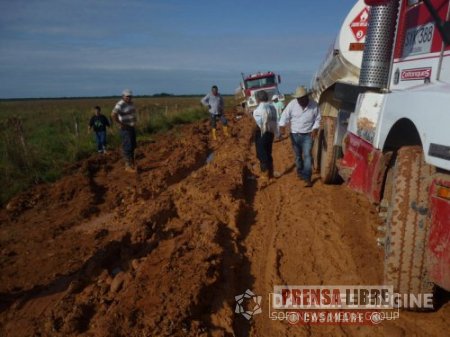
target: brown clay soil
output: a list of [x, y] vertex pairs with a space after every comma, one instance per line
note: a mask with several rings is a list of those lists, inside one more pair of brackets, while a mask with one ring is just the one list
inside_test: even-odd
[[[285, 322], [269, 320], [267, 298], [274, 285], [382, 285], [382, 253], [375, 243], [376, 227], [380, 224], [375, 207], [345, 186], [325, 186], [316, 177], [313, 188], [308, 189], [297, 179], [292, 165], [293, 156], [288, 139], [274, 145], [275, 167], [283, 175], [264, 188], [254, 178], [257, 168], [252, 140], [252, 121], [244, 117], [231, 123], [232, 136], [226, 140], [219, 131], [219, 142], [211, 143], [206, 121], [179, 128], [157, 138], [155, 143], [140, 144], [137, 157], [139, 174], [124, 173], [119, 151], [105, 156], [94, 156], [71, 167], [64, 178], [53, 184], [38, 186], [14, 198], [0, 214], [0, 336], [307, 336], [445, 336], [450, 330], [450, 303], [445, 303], [436, 313], [401, 312], [400, 319], [377, 326], [292, 326]], [[263, 296], [262, 313], [247, 321], [243, 316], [235, 314], [235, 297], [247, 289]]]

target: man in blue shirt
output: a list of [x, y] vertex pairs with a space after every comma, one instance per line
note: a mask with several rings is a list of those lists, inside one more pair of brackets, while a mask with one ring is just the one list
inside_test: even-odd
[[314, 138], [316, 137], [320, 126], [321, 115], [318, 105], [313, 101], [309, 99], [307, 91], [304, 87], [298, 87], [293, 95], [294, 99], [289, 103], [283, 112], [278, 125], [283, 128], [290, 123], [290, 134], [292, 146], [296, 157], [295, 161], [297, 169], [297, 174], [299, 178], [305, 181], [305, 187], [312, 187], [312, 183], [311, 179], [312, 173], [312, 160], [311, 151]]

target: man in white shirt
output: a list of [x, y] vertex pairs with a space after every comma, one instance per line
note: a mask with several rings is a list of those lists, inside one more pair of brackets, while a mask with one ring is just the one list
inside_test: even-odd
[[136, 118], [136, 110], [132, 102], [132, 98], [133, 94], [131, 90], [125, 89], [122, 93], [122, 98], [115, 106], [112, 112], [112, 118], [120, 127], [120, 133], [122, 140], [123, 153], [125, 161], [125, 171], [131, 173], [136, 173], [135, 161], [136, 137], [136, 132], [135, 127], [137, 119]]
[[312, 160], [311, 151], [314, 139], [317, 135], [320, 126], [321, 114], [318, 106], [314, 101], [309, 99], [307, 91], [304, 87], [298, 87], [293, 95], [294, 99], [289, 103], [283, 112], [278, 125], [283, 128], [290, 123], [290, 134], [292, 146], [296, 157], [295, 162], [297, 170], [297, 174], [299, 178], [305, 181], [305, 187], [312, 187], [312, 183], [311, 179], [312, 173]]
[[275, 107], [269, 102], [269, 98], [267, 92], [263, 90], [256, 92], [256, 100], [259, 105], [253, 112], [253, 117], [256, 123], [257, 127], [255, 130], [255, 142], [257, 157], [260, 162], [260, 167], [262, 178], [267, 181], [273, 177], [273, 168], [272, 147], [275, 133], [277, 132], [277, 116]]

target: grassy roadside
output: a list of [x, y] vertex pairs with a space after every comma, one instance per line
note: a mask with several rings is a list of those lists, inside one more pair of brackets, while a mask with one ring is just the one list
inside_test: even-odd
[[[109, 117], [112, 109], [118, 99], [70, 99], [68, 100], [4, 101], [0, 102], [0, 183], [2, 187], [0, 191], [0, 205], [2, 205], [15, 194], [26, 189], [34, 184], [54, 181], [62, 175], [65, 167], [94, 153], [96, 148], [93, 133], [88, 131], [88, 123], [92, 113], [92, 106], [99, 105], [102, 109], [102, 113]], [[138, 140], [148, 140], [153, 134], [167, 131], [176, 125], [189, 123], [209, 117], [207, 111], [199, 103], [200, 97], [163, 97], [159, 98], [136, 98], [135, 102], [138, 112]], [[118, 131], [108, 132], [108, 146], [113, 149], [121, 144]], [[230, 105], [232, 98], [227, 98], [226, 102]]]

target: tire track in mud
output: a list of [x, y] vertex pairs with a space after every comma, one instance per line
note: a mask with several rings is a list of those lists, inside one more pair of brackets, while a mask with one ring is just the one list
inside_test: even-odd
[[[244, 254], [246, 249], [241, 243], [250, 230], [248, 224], [252, 222], [253, 214], [249, 206], [255, 193], [255, 185], [248, 179], [249, 171], [246, 165], [248, 154], [249, 139], [248, 124], [244, 124], [244, 127], [237, 125], [233, 131], [233, 139], [227, 139], [223, 142], [214, 146], [214, 159], [205, 169], [204, 175], [208, 175], [206, 188], [212, 190], [213, 202], [217, 199], [215, 207], [209, 207], [211, 203], [205, 203], [205, 198], [197, 196], [198, 207], [206, 214], [218, 220], [218, 226], [214, 241], [220, 248], [220, 253], [216, 256], [220, 262], [220, 272], [215, 282], [203, 288], [199, 292], [202, 296], [202, 301], [196, 305], [194, 310], [198, 313], [198, 319], [204, 323], [209, 335], [217, 336], [228, 335], [247, 336], [248, 328], [239, 316], [234, 315], [234, 297], [252, 287], [253, 279], [250, 274], [250, 265]], [[214, 182], [224, 179], [224, 174], [231, 182], [222, 183], [214, 186]], [[228, 205], [229, 211], [224, 213], [223, 205]], [[195, 187], [186, 189], [193, 191]], [[228, 220], [223, 216], [228, 214]]]
[[[254, 253], [249, 257], [252, 265], [252, 274], [256, 276], [254, 292], [266, 298], [275, 285], [383, 285], [383, 251], [376, 246], [377, 228], [382, 222], [378, 217], [376, 210], [366, 199], [344, 186], [323, 185], [315, 175], [315, 186], [310, 189], [304, 187], [290, 167], [294, 159], [289, 141], [285, 140], [274, 145], [275, 169], [285, 173], [265, 189], [258, 192], [254, 199], [254, 208], [257, 213], [255, 223], [245, 243]], [[356, 337], [375, 336], [440, 336], [443, 327], [449, 327], [450, 318], [444, 319], [449, 309], [450, 305], [436, 313], [426, 314], [402, 312], [400, 320], [384, 323], [379, 326], [290, 326], [287, 322], [273, 321], [268, 317], [268, 302], [266, 299], [263, 314], [254, 317], [255, 322], [250, 331], [250, 336], [351, 336]]]
[[[326, 194], [321, 195], [322, 191], [317, 191], [320, 183], [316, 183], [314, 189], [304, 189], [301, 182], [296, 180], [295, 174], [291, 173], [281, 178], [271, 186], [272, 190], [266, 192], [272, 197], [262, 196], [260, 209], [267, 209], [266, 213], [270, 213], [272, 208], [282, 208], [281, 215], [277, 220], [277, 234], [273, 234], [267, 249], [272, 250], [283, 256], [275, 273], [273, 271], [273, 261], [268, 261], [266, 266], [261, 266], [266, 269], [265, 292], [270, 291], [275, 284], [308, 285], [315, 285], [327, 284], [332, 278], [336, 279], [345, 269], [338, 260], [343, 258], [342, 252], [335, 250], [332, 243], [334, 239], [341, 240], [339, 230], [333, 220], [334, 214], [326, 210], [333, 206]], [[262, 324], [262, 329], [255, 328], [254, 335], [260, 335], [262, 330], [269, 336], [275, 332], [281, 335], [286, 334], [304, 336], [315, 335], [315, 327], [295, 327], [283, 326], [280, 321], [273, 332], [268, 333], [274, 324], [266, 319]], [[289, 144], [277, 144], [278, 151], [282, 152], [278, 165], [287, 165], [293, 159], [286, 159], [291, 157]], [[260, 212], [259, 220], [263, 222], [267, 221], [265, 215]], [[282, 204], [271, 205], [277, 201], [272, 200], [280, 200]], [[331, 265], [334, 273], [328, 273]], [[330, 284], [345, 284], [337, 281]], [[282, 184], [283, 189], [275, 185]], [[342, 247], [345, 252], [350, 250]], [[271, 226], [271, 220], [266, 226]], [[335, 226], [334, 230], [329, 228]], [[280, 145], [285, 147], [280, 149]]]

